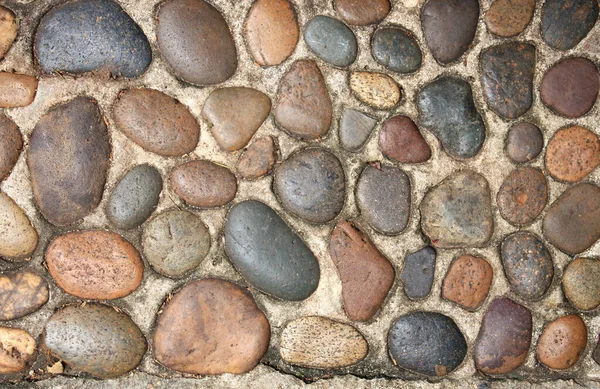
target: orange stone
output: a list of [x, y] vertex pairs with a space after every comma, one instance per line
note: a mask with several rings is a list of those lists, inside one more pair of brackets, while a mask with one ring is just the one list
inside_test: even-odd
[[585, 348], [587, 341], [587, 329], [585, 324], [579, 315], [568, 315], [559, 318], [547, 325], [539, 339], [537, 349], [537, 356], [540, 362], [550, 368], [559, 370], [569, 368], [576, 364], [580, 358]]
[[462, 255], [451, 264], [447, 274], [443, 282], [442, 291], [443, 298], [453, 302], [468, 310], [475, 310], [479, 308], [487, 296], [490, 288], [493, 277], [493, 270], [491, 266], [485, 259], [469, 255]]
[[545, 163], [547, 169], [553, 177], [559, 180], [569, 182], [579, 182], [595, 169], [600, 163], [600, 141], [597, 135], [587, 129], [575, 126], [558, 130], [549, 142], [547, 146]]

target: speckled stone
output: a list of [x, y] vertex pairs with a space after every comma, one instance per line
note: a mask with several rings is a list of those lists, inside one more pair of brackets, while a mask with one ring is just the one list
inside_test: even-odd
[[499, 211], [503, 218], [513, 224], [520, 225], [528, 224], [534, 221], [540, 214], [546, 206], [548, 199], [548, 188], [547, 181], [542, 171], [536, 168], [530, 167], [522, 167], [512, 171], [504, 180], [501, 186], [496, 198]]
[[38, 80], [36, 77], [23, 74], [4, 72], [0, 72], [0, 108], [5, 108], [24, 107], [30, 105], [35, 98], [38, 86]]
[[13, 168], [17, 162], [23, 147], [23, 137], [17, 125], [11, 119], [4, 115], [0, 115], [0, 181], [6, 179], [10, 174]]
[[356, 71], [350, 73], [349, 85], [352, 91], [360, 101], [377, 109], [384, 110], [392, 108], [398, 104], [402, 96], [402, 91], [399, 85], [389, 76], [385, 74], [369, 72]]
[[359, 331], [350, 325], [341, 323], [324, 317], [313, 316], [299, 318], [287, 323], [282, 332], [279, 351], [283, 360], [291, 364], [305, 367], [321, 369], [334, 369], [353, 365], [364, 359], [368, 352], [368, 343]]
[[403, 285], [405, 294], [411, 299], [419, 299], [427, 297], [431, 290], [434, 280], [436, 260], [437, 254], [434, 248], [429, 245], [417, 251], [409, 254], [405, 257], [403, 270], [400, 275]]
[[152, 53], [150, 45], [142, 30], [127, 14], [115, 0], [71, 0], [54, 7], [43, 16], [37, 29], [34, 42], [34, 55], [43, 71], [48, 73], [65, 72], [78, 74], [96, 71], [101, 72], [107, 71], [114, 76], [137, 77], [146, 71], [152, 60]]
[[420, 68], [422, 60], [422, 53], [420, 48], [412, 33], [401, 28], [393, 27], [385, 27], [377, 30], [373, 35], [371, 42], [371, 51], [374, 58], [388, 69], [395, 72], [402, 73], [411, 73], [416, 71]]
[[525, 122], [521, 122], [513, 125], [509, 130], [506, 139], [506, 151], [509, 158], [515, 162], [520, 163], [528, 162], [536, 158], [541, 152], [544, 146], [544, 140], [543, 135], [539, 128], [533, 124]]
[[171, 185], [175, 193], [184, 201], [188, 204], [195, 207], [204, 208], [218, 207], [226, 204], [233, 200], [237, 192], [237, 180], [231, 171], [227, 168], [207, 160], [193, 160], [177, 166], [173, 169], [170, 175], [170, 179]]
[[379, 143], [382, 153], [387, 157], [395, 161], [403, 163], [421, 163], [427, 161], [431, 156], [431, 149], [415, 124], [408, 116], [397, 115], [385, 121], [379, 134]]
[[537, 358], [543, 364], [552, 369], [560, 370], [570, 368], [578, 362], [584, 351], [587, 343], [587, 329], [585, 324], [579, 315], [566, 315], [555, 320], [546, 326], [539, 339], [537, 347]]
[[576, 126], [572, 126], [558, 130], [547, 144], [546, 151], [545, 162], [548, 172], [555, 178], [562, 181], [571, 182], [579, 182], [600, 165], [600, 140], [595, 133], [585, 128]]
[[5, 374], [16, 373], [25, 370], [28, 366], [34, 362], [34, 358], [36, 354], [36, 341], [29, 333], [21, 329], [8, 327], [0, 327], [0, 374]]
[[339, 125], [339, 137], [342, 147], [347, 150], [353, 152], [357, 152], [365, 145], [377, 122], [376, 119], [360, 111], [354, 109], [346, 108], [343, 112]]
[[465, 309], [472, 311], [477, 310], [484, 302], [488, 294], [493, 278], [493, 269], [489, 263], [484, 259], [470, 255], [461, 255], [452, 262], [443, 281], [442, 290], [442, 297], [455, 303]]
[[568, 50], [576, 46], [588, 33], [593, 27], [598, 17], [599, 9], [597, 0], [546, 0], [542, 8], [541, 19], [541, 38], [551, 47], [558, 50]]
[[154, 337], [154, 355], [161, 364], [179, 372], [206, 375], [216, 375], [226, 373], [242, 374], [251, 370], [258, 364], [268, 347], [270, 336], [270, 325], [265, 315], [258, 307], [248, 291], [228, 281], [217, 279], [203, 279], [190, 282], [177, 292], [164, 306], [158, 317]]
[[577, 258], [569, 263], [564, 270], [562, 280], [562, 285], [565, 296], [574, 307], [580, 310], [592, 310], [596, 308], [600, 305], [600, 261], [595, 259], [583, 258]]
[[277, 148], [274, 138], [270, 136], [267, 136], [257, 139], [243, 152], [237, 164], [237, 170], [242, 178], [250, 180], [257, 179], [271, 174], [273, 170], [273, 167], [277, 159]]
[[418, 311], [400, 317], [393, 323], [388, 336], [388, 347], [393, 363], [399, 367], [422, 374], [430, 376], [444, 376], [455, 370], [463, 361], [467, 352], [467, 344], [463, 335], [453, 320], [449, 317], [436, 312], [428, 312]]
[[0, 59], [4, 58], [7, 53], [11, 47], [17, 35], [18, 31], [18, 26], [16, 21], [15, 14], [9, 9], [0, 5]]
[[36, 311], [48, 301], [49, 295], [49, 289], [47, 281], [37, 274], [27, 271], [20, 271], [18, 272], [4, 273], [0, 278], [0, 320], [13, 320], [24, 316]]
[[67, 306], [54, 313], [47, 322], [42, 337], [42, 347], [53, 356], [69, 366], [77, 372], [84, 372], [99, 378], [108, 379], [123, 375], [137, 367], [141, 361], [147, 349], [147, 343], [141, 331], [128, 315], [108, 305], [93, 303], [79, 306]]
[[361, 26], [376, 23], [384, 19], [389, 14], [391, 7], [389, 0], [334, 0], [334, 6], [335, 10], [348, 24]]
[[320, 275], [319, 263], [313, 254], [303, 241], [285, 222], [276, 212], [266, 205], [260, 202], [252, 200], [247, 200], [234, 205], [227, 216], [224, 232], [225, 250], [235, 267], [249, 284], [264, 292], [281, 299], [292, 301], [299, 301], [308, 298], [316, 289], [319, 283]]
[[485, 20], [488, 30], [494, 34], [503, 37], [513, 37], [523, 32], [531, 20], [533, 16], [535, 8], [535, 0], [495, 0], [486, 13]]
[[25, 213], [9, 196], [4, 193], [0, 193], [0, 256], [5, 259], [16, 260], [21, 260], [31, 255], [37, 247], [38, 241], [38, 233]]
[[310, 20], [304, 27], [304, 38], [307, 45], [317, 56], [326, 62], [338, 67], [346, 67], [350, 65], [355, 61], [358, 51], [358, 47], [355, 35], [344, 23], [336, 19], [322, 15], [317, 15]]

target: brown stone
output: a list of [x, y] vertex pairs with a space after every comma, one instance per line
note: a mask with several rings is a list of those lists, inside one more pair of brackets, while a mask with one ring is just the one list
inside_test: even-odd
[[331, 125], [333, 109], [331, 99], [323, 75], [315, 62], [308, 60], [300, 60], [295, 62], [281, 80], [278, 92], [278, 101], [274, 111], [276, 123], [293, 136], [303, 140], [316, 140], [326, 135]]
[[9, 196], [4, 193], [0, 193], [0, 256], [6, 259], [15, 260], [19, 260], [28, 257], [34, 252], [37, 247], [38, 241], [38, 233], [25, 213]]
[[540, 153], [544, 146], [544, 139], [542, 133], [538, 127], [530, 123], [523, 122], [513, 125], [509, 131], [506, 140], [506, 151], [509, 158], [518, 163], [523, 163], [528, 162], [536, 158]]
[[592, 310], [596, 308], [600, 305], [600, 261], [596, 259], [578, 258], [569, 263], [565, 268], [562, 279], [562, 285], [565, 296], [574, 307], [581, 310]]
[[17, 36], [18, 28], [16, 21], [15, 16], [13, 12], [7, 8], [0, 6], [0, 59], [4, 58], [4, 57], [12, 45]]
[[429, 146], [413, 121], [408, 117], [399, 115], [389, 119], [384, 123], [379, 135], [379, 143], [382, 151], [385, 156], [393, 160], [403, 163], [419, 163], [427, 161], [431, 156], [431, 150]]
[[370, 240], [368, 236], [357, 229], [350, 223], [346, 221], [339, 221], [332, 234], [329, 245], [329, 252], [335, 264], [342, 283], [342, 296], [344, 309], [348, 317], [354, 321], [365, 321], [371, 319], [381, 307], [394, 281], [395, 275], [394, 267], [390, 263]]
[[568, 369], [577, 363], [581, 356], [587, 343], [587, 329], [583, 320], [577, 315], [568, 315], [559, 318], [547, 325], [539, 339], [537, 347], [537, 356], [539, 361], [543, 364], [552, 369]]
[[48, 284], [44, 278], [32, 272], [22, 271], [24, 272], [7, 273], [0, 276], [0, 320], [11, 320], [22, 317], [36, 311], [48, 301], [49, 295]]
[[376, 23], [384, 19], [389, 14], [391, 7], [389, 0], [335, 0], [334, 7], [336, 11], [348, 24], [355, 25], [366, 25]]
[[270, 325], [262, 311], [258, 308], [251, 295], [244, 289], [230, 282], [218, 279], [203, 279], [188, 283], [167, 302], [158, 317], [154, 338], [154, 353], [158, 362], [172, 369], [186, 373], [208, 375], [227, 373], [241, 374], [252, 370], [258, 363], [268, 348], [270, 336]]
[[195, 160], [176, 166], [172, 171], [170, 175], [170, 181], [173, 189], [177, 195], [189, 205], [202, 208], [218, 207], [227, 204], [235, 197], [237, 190], [237, 182], [235, 177], [228, 168], [216, 164], [207, 160]]
[[144, 270], [144, 266], [139, 254], [133, 245], [117, 234], [111, 232], [99, 230], [66, 233], [56, 238], [48, 246], [45, 257], [48, 270], [59, 286], [68, 293], [86, 299], [106, 300], [120, 298], [128, 295], [138, 288], [142, 280]]
[[503, 218], [513, 224], [523, 225], [533, 222], [540, 214], [547, 204], [548, 196], [548, 187], [546, 179], [541, 170], [531, 167], [523, 167], [514, 170], [507, 176], [503, 182], [497, 195], [497, 203], [499, 211]]
[[0, 374], [16, 373], [24, 370], [33, 360], [35, 355], [36, 345], [35, 339], [27, 332], [18, 328], [0, 327]]
[[252, 180], [271, 174], [277, 157], [277, 152], [274, 139], [270, 135], [257, 139], [245, 150], [238, 161], [237, 168], [238, 173], [245, 179]]
[[21, 153], [23, 146], [23, 137], [18, 127], [11, 119], [4, 115], [0, 115], [0, 181], [5, 179], [9, 176]]
[[5, 72], [0, 72], [0, 107], [3, 108], [24, 107], [32, 103], [37, 92], [38, 82], [37, 78], [32, 76]]
[[553, 177], [559, 180], [569, 182], [576, 182], [580, 181], [593, 171], [600, 163], [600, 140], [596, 134], [589, 130], [578, 126], [573, 126], [558, 130], [554, 135], [547, 145], [545, 158], [546, 168]]
[[390, 109], [398, 104], [402, 96], [402, 91], [400, 87], [390, 76], [381, 73], [363, 72], [358, 71], [350, 73], [350, 88], [359, 100], [377, 109]]
[[209, 127], [219, 146], [225, 151], [235, 151], [245, 147], [269, 114], [271, 107], [271, 102], [268, 96], [255, 89], [242, 87], [221, 88], [212, 92], [207, 99], [202, 110], [202, 115], [209, 123]]
[[291, 55], [295, 48], [299, 38], [299, 30], [294, 11], [291, 4], [285, 0], [258, 0], [253, 5], [249, 13], [245, 23], [245, 37], [250, 52], [255, 61], [262, 66], [266, 66], [277, 65], [284, 61]]
[[194, 117], [186, 107], [177, 100], [157, 90], [144, 88], [142, 89], [130, 89], [121, 91], [113, 107], [113, 115], [116, 125], [126, 136], [144, 149], [163, 156], [181, 156], [194, 150], [199, 140], [200, 128]]
[[478, 309], [487, 297], [493, 277], [493, 268], [485, 259], [469, 255], [462, 255], [452, 262], [443, 282], [442, 291], [443, 298], [453, 302], [466, 309], [474, 311]]
[[489, 31], [496, 35], [503, 37], [512, 37], [522, 33], [531, 20], [535, 9], [535, 0], [496, 0], [489, 8], [485, 16], [485, 21]]

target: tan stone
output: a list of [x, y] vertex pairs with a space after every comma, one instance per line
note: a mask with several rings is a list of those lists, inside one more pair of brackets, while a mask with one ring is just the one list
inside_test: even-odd
[[4, 108], [23, 107], [31, 104], [33, 101], [36, 95], [38, 84], [37, 78], [32, 76], [5, 72], [0, 72], [0, 107]]
[[25, 369], [32, 360], [35, 354], [36, 344], [35, 339], [27, 332], [21, 329], [6, 327], [0, 327], [0, 373], [3, 374], [20, 372]]
[[4, 7], [0, 6], [0, 60], [4, 57], [12, 45], [17, 35], [18, 29], [14, 13], [10, 10]]
[[350, 88], [359, 100], [378, 109], [390, 109], [399, 103], [402, 95], [401, 89], [397, 83], [389, 76], [381, 73], [361, 72], [352, 72], [350, 75]]
[[22, 209], [6, 194], [0, 192], [0, 256], [10, 259], [21, 259], [30, 255], [35, 251], [38, 243], [38, 234], [36, 230], [32, 225], [29, 219]]
[[17, 125], [11, 119], [4, 115], [0, 115], [0, 135], [0, 180], [6, 179], [9, 175], [17, 162], [23, 148], [23, 137]]
[[37, 310], [48, 301], [49, 295], [48, 283], [40, 276], [34, 273], [28, 272], [17, 272], [15, 273], [8, 273], [0, 276], [0, 320], [12, 320], [24, 316]]

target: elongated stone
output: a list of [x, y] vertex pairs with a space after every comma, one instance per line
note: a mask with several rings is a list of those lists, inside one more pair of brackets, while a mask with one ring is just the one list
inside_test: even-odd
[[0, 320], [13, 320], [24, 316], [36, 311], [48, 301], [49, 295], [49, 289], [47, 281], [36, 273], [25, 271], [20, 272], [6, 273], [0, 277]]
[[5, 7], [0, 6], [0, 60], [7, 54], [17, 36], [18, 31], [18, 27], [15, 15], [11, 10]]
[[359, 100], [377, 109], [390, 109], [398, 104], [402, 96], [402, 91], [399, 85], [388, 75], [380, 73], [356, 71], [350, 73], [350, 87]]
[[16, 164], [23, 148], [23, 137], [17, 125], [11, 119], [4, 115], [0, 115], [0, 132], [2, 136], [0, 139], [0, 181], [1, 181], [7, 178]]

